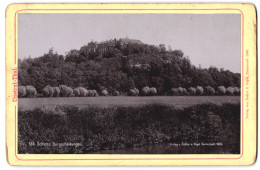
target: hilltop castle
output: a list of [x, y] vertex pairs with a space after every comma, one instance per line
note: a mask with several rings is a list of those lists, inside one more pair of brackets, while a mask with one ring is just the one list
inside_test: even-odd
[[95, 53], [104, 54], [106, 52], [114, 49], [116, 45], [118, 45], [122, 47], [125, 47], [127, 44], [132, 43], [143, 44], [140, 40], [130, 39], [127, 37], [125, 38], [120, 38], [119, 40], [113, 39], [115, 40], [111, 40], [100, 42], [93, 42], [93, 40], [86, 46], [85, 51], [87, 53]]

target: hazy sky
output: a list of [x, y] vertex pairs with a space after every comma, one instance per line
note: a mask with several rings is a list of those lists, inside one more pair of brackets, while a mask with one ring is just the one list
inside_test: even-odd
[[24, 58], [30, 56], [33, 58], [41, 56], [45, 53], [52, 47], [60, 54], [64, 54], [72, 49], [78, 49], [92, 40], [97, 41], [102, 41], [117, 38], [123, 38], [127, 36], [134, 39], [138, 39], [145, 43], [154, 45], [165, 44], [166, 46], [170, 45], [173, 50], [180, 49], [183, 51], [185, 56], [189, 56], [192, 64], [206, 68], [211, 66], [215, 66], [240, 73], [241, 37], [241, 19], [239, 14], [149, 14], [18, 14], [18, 58]]

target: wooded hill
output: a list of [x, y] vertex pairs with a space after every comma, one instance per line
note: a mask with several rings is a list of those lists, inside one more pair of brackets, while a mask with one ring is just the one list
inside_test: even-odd
[[36, 58], [19, 59], [18, 64], [19, 69], [18, 74], [19, 85], [33, 85], [39, 93], [47, 85], [53, 86], [66, 85], [73, 88], [80, 87], [84, 87], [88, 89], [95, 89], [100, 92], [106, 88], [110, 94], [116, 90], [121, 93], [125, 93], [134, 88], [141, 89], [146, 86], [153, 87], [157, 89], [158, 94], [165, 94], [171, 89], [181, 87], [186, 88], [200, 86], [205, 87], [210, 86], [216, 89], [219, 86], [231, 87], [233, 86], [240, 87], [240, 74], [231, 72], [232, 71], [212, 67], [205, 69], [192, 65], [188, 57], [180, 50], [174, 50], [168, 49], [162, 44], [158, 46], [145, 44], [140, 41], [127, 41], [124, 39], [114, 40], [98, 43], [92, 42], [87, 45], [80, 48], [80, 50], [71, 50], [64, 56], [56, 53], [51, 49], [45, 54]]

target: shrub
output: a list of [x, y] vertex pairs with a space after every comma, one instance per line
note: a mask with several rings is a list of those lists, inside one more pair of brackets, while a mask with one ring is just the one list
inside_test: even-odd
[[[101, 150], [112, 150], [123, 149], [128, 147], [141, 146], [159, 143], [170, 143], [176, 141], [196, 141], [199, 143], [207, 141], [211, 141], [226, 142], [224, 149], [218, 150], [208, 148], [207, 153], [230, 153], [234, 154], [240, 153], [240, 124], [241, 118], [240, 113], [240, 103], [234, 104], [229, 103], [221, 105], [215, 104], [201, 104], [183, 108], [176, 108], [172, 106], [160, 104], [151, 104], [134, 107], [130, 106], [110, 107], [100, 107], [92, 106], [84, 108], [79, 108], [79, 106], [58, 106], [54, 108], [36, 108], [28, 110], [18, 109], [19, 114], [18, 119], [18, 153], [23, 154], [25, 153], [30, 154], [74, 154], [78, 153], [82, 154], [86, 154]], [[65, 141], [69, 143], [79, 143], [82, 145], [78, 147], [65, 146], [63, 147], [50, 147], [38, 146], [25, 148], [30, 140], [35, 141], [58, 142]], [[188, 149], [183, 151], [183, 153], [203, 154], [206, 151], [198, 149], [193, 150]], [[159, 149], [155, 148], [155, 154], [162, 151]], [[141, 150], [140, 154], [145, 154], [146, 150]]]
[[176, 88], [172, 88], [169, 93], [171, 95], [178, 95], [179, 93], [178, 94], [178, 89]]
[[65, 85], [61, 85], [59, 86], [60, 90], [60, 95], [63, 97], [69, 97], [73, 96], [73, 89], [72, 88]]
[[234, 87], [234, 94], [236, 95], [240, 95], [240, 89], [238, 87]]
[[132, 96], [140, 95], [139, 94], [139, 90], [136, 88], [132, 89], [129, 90], [129, 95]]
[[183, 95], [187, 95], [187, 90], [185, 88], [181, 88], [183, 89]]
[[48, 97], [49, 97], [49, 90], [46, 86], [45, 88], [43, 88], [42, 92], [43, 96]]
[[139, 95], [139, 90], [136, 88], [134, 88], [136, 95]]
[[202, 95], [204, 91], [203, 88], [204, 87], [198, 86], [196, 88], [196, 94], [198, 95]]
[[130, 89], [129, 91], [129, 95], [132, 96], [136, 96], [136, 91], [134, 89]]
[[94, 94], [93, 90], [88, 90], [88, 96], [93, 97], [94, 97]]
[[109, 94], [107, 90], [104, 90], [100, 93], [104, 96], [108, 96]]
[[231, 95], [235, 94], [234, 93], [234, 88], [232, 87], [228, 87], [226, 90], [226, 94]]
[[79, 88], [75, 88], [73, 91], [74, 96], [76, 97], [80, 96], [80, 92]]
[[54, 91], [53, 95], [54, 97], [58, 97], [60, 93], [60, 91], [59, 87], [53, 87]]
[[150, 88], [147, 86], [146, 86], [142, 88], [142, 95], [145, 96], [149, 95], [150, 91]]
[[218, 89], [219, 94], [224, 95], [225, 95], [226, 91], [225, 87], [223, 86], [219, 86]]
[[54, 88], [48, 85], [47, 86], [43, 88], [43, 91], [42, 89], [43, 96], [48, 97], [52, 97], [54, 93]]
[[67, 86], [65, 85], [59, 85], [60, 92], [60, 96], [65, 97], [67, 97], [68, 92], [67, 91]]
[[114, 91], [113, 94], [113, 96], [119, 96], [121, 94], [117, 91]]
[[188, 90], [189, 94], [191, 95], [195, 95], [196, 93], [196, 89], [192, 87], [191, 86]]
[[180, 88], [177, 88], [178, 92], [179, 95], [183, 95], [183, 91], [184, 92], [182, 87], [178, 87]]
[[68, 97], [72, 97], [73, 95], [73, 89], [70, 87], [68, 87]]
[[29, 85], [27, 86], [26, 87], [26, 96], [29, 97], [36, 97], [37, 93], [36, 89], [34, 89], [36, 88], [30, 85]]
[[205, 89], [207, 95], [214, 95], [215, 93], [214, 87], [213, 89], [211, 86], [207, 86]]
[[88, 90], [82, 87], [79, 87], [80, 96], [83, 97], [84, 97], [88, 96], [88, 92], [89, 94]]
[[157, 93], [157, 91], [155, 87], [151, 87], [150, 90], [150, 94], [152, 95], [156, 95]]
[[92, 90], [93, 92], [93, 96], [95, 97], [99, 96], [99, 95], [96, 90]]
[[26, 87], [24, 86], [19, 86], [18, 89], [18, 97], [25, 97], [26, 95]]

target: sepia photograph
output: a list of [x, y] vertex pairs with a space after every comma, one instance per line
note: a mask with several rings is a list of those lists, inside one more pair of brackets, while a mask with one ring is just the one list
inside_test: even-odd
[[119, 13], [115, 14], [73, 13], [18, 13], [17, 18], [17, 40], [18, 58], [17, 65], [18, 79], [17, 146], [18, 154], [241, 154], [241, 25], [241, 15], [236, 13], [210, 14], [175, 14], [145, 13], [139, 14]]

